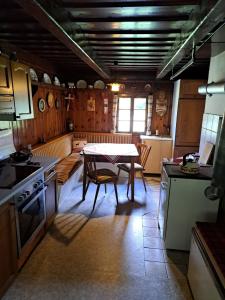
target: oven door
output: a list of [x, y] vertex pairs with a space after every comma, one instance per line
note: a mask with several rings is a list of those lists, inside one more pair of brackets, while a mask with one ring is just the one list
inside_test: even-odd
[[34, 194], [20, 206], [17, 207], [17, 225], [18, 243], [19, 255], [22, 249], [31, 238], [34, 234], [38, 233], [40, 229], [41, 229], [45, 222], [46, 217], [45, 208], [45, 191], [48, 187], [44, 187], [35, 194]]

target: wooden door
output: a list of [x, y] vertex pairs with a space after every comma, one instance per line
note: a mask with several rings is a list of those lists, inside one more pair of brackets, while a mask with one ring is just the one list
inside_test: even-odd
[[202, 95], [198, 93], [198, 87], [202, 85], [206, 84], [206, 80], [181, 80], [180, 85], [180, 92], [179, 97], [181, 98], [188, 99], [186, 98], [195, 99], [205, 99], [205, 95]]
[[194, 146], [198, 147], [199, 145], [202, 122], [205, 104], [205, 99], [179, 99], [178, 109], [175, 142], [176, 146]]
[[10, 61], [6, 58], [1, 56], [0, 59], [0, 95], [13, 95], [12, 81], [10, 65]]
[[32, 98], [31, 83], [29, 71], [29, 67], [26, 66], [22, 64], [15, 62], [11, 62], [12, 70], [13, 85], [14, 91], [15, 104], [16, 114], [16, 119], [20, 120], [21, 119], [29, 119], [34, 117], [33, 110], [33, 103]]
[[4, 292], [9, 285], [13, 278], [16, 272], [17, 250], [16, 233], [16, 229], [15, 218], [14, 207], [7, 203], [0, 206], [0, 297]]

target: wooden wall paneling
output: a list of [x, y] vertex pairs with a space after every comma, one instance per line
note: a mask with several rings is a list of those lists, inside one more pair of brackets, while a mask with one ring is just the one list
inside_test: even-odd
[[[80, 131], [85, 132], [83, 131], [98, 132], [109, 132], [112, 128], [112, 108], [113, 94], [108, 90], [86, 89], [78, 89], [74, 91], [74, 96], [75, 100], [71, 102], [69, 115], [71, 119], [74, 123], [74, 127], [75, 131]], [[88, 111], [87, 108], [88, 100], [92, 97], [95, 101], [95, 111]], [[108, 98], [108, 113], [104, 115], [104, 98]]]
[[[51, 86], [40, 85], [36, 93], [33, 98], [34, 110], [34, 119], [18, 121], [12, 122], [12, 125], [14, 137], [14, 142], [18, 151], [22, 147], [29, 144], [34, 145], [39, 143], [42, 141], [46, 142], [52, 138], [62, 134], [66, 132], [66, 121], [67, 115], [64, 98], [64, 90], [60, 88], [49, 85]], [[47, 102], [47, 94], [51, 91], [54, 96], [54, 106], [51, 108], [48, 107]], [[46, 109], [44, 112], [40, 112], [38, 108], [38, 99], [43, 98], [46, 102]], [[55, 101], [56, 97], [61, 98], [61, 107], [57, 110], [55, 106]]]
[[[153, 86], [153, 103], [152, 114], [151, 131], [154, 135], [157, 129], [159, 131], [159, 135], [169, 135], [170, 133], [171, 112], [172, 108], [172, 96], [173, 88], [171, 83], [165, 83], [161, 82], [163, 83], [155, 83]], [[166, 92], [165, 93], [165, 97], [167, 100], [167, 111], [165, 115], [161, 117], [156, 112], [156, 100], [159, 95], [160, 91]]]

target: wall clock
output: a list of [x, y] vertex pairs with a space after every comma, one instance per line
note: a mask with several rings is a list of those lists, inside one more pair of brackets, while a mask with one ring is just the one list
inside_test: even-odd
[[54, 99], [52, 91], [51, 93], [50, 91], [47, 95], [47, 103], [50, 108], [52, 108], [54, 105]]
[[41, 98], [38, 100], [38, 108], [40, 112], [44, 112], [45, 110], [45, 100]]

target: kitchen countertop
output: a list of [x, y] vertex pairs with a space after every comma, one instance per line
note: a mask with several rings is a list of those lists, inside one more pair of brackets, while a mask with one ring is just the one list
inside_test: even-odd
[[146, 135], [142, 135], [139, 137], [143, 140], [167, 140], [171, 141], [172, 139], [172, 137], [168, 136], [160, 136], [152, 135], [148, 136]]
[[[37, 156], [33, 156], [31, 159], [32, 162], [40, 162], [40, 164], [41, 168], [34, 174], [39, 174], [37, 173], [42, 172], [46, 171], [54, 166], [59, 160], [58, 158], [52, 157], [43, 156], [41, 157]], [[21, 187], [23, 185], [28, 181], [31, 179], [29, 175], [27, 178], [28, 179], [22, 180], [24, 181], [20, 184], [18, 184], [14, 187], [16, 188], [8, 189], [0, 189], [0, 205], [4, 204], [7, 201], [14, 196]]]
[[175, 164], [166, 164], [168, 163], [164, 164], [164, 167], [168, 176], [170, 177], [177, 178], [195, 179], [210, 180], [211, 180], [212, 176], [213, 168], [212, 166], [204, 166], [200, 167], [200, 172], [197, 174], [187, 174], [183, 173], [180, 169], [180, 166]]

